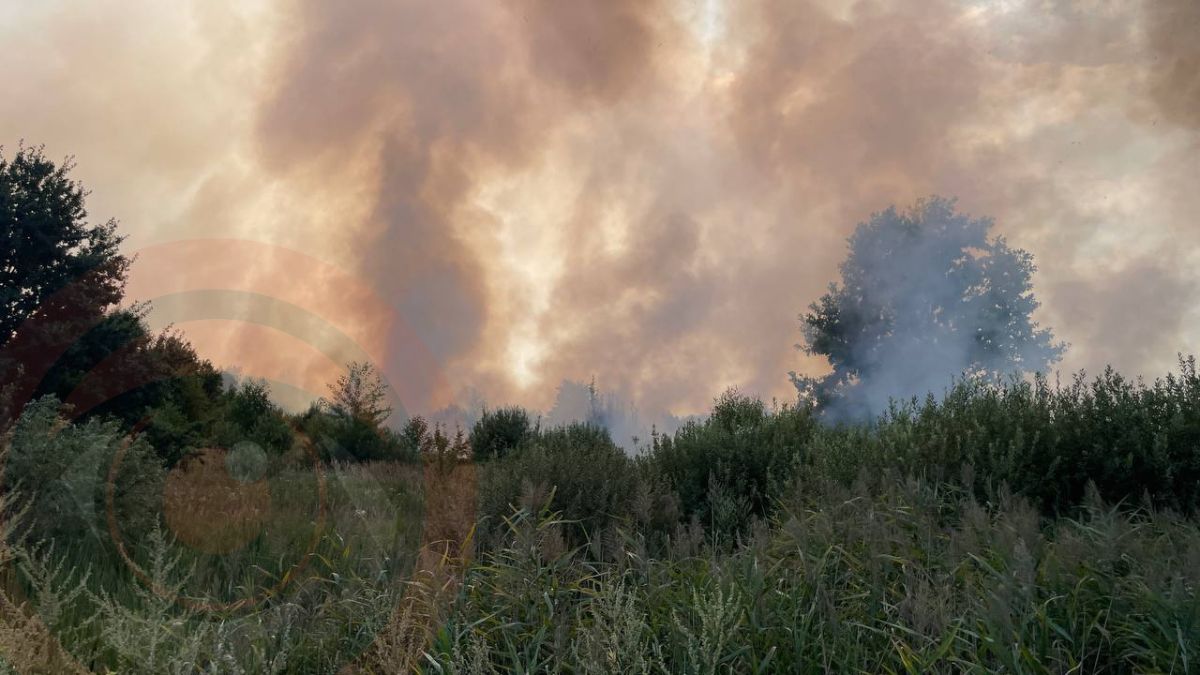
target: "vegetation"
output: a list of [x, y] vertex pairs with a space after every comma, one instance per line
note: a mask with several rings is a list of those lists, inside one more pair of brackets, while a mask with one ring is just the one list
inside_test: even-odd
[[849, 240], [849, 255], [841, 266], [842, 285], [833, 284], [802, 318], [806, 352], [828, 358], [833, 372], [821, 378], [791, 376], [802, 396], [828, 407], [837, 415], [866, 419], [883, 409], [890, 398], [941, 390], [953, 375], [1003, 377], [1010, 374], [1043, 371], [1059, 359], [1065, 347], [1054, 342], [1051, 330], [1042, 328], [1030, 317], [1039, 304], [1032, 294], [1033, 257], [1028, 252], [1010, 248], [1002, 237], [989, 237], [991, 219], [973, 219], [955, 211], [955, 201], [933, 196], [902, 212], [893, 207], [860, 224]]
[[635, 462], [613, 443], [602, 428], [584, 424], [573, 425], [542, 431], [518, 451], [485, 466], [480, 485], [479, 506], [482, 525], [480, 537], [485, 543], [495, 541], [505, 530], [504, 519], [511, 514], [511, 505], [521, 505], [532, 511], [547, 503], [571, 524], [565, 528], [568, 541], [576, 546], [594, 537], [598, 543], [602, 534], [611, 534], [614, 528], [632, 525], [636, 520], [649, 518], [650, 514], [638, 498], [646, 489]]
[[[287, 464], [266, 470], [259, 481], [240, 482], [220, 461], [214, 468], [193, 457], [186, 469], [155, 475], [148, 466], [139, 483], [121, 478], [117, 521], [131, 561], [123, 561], [106, 526], [103, 480], [98, 480], [75, 501], [71, 477], [96, 477], [77, 467], [56, 480], [48, 480], [30, 504], [9, 503], [6, 511], [8, 570], [16, 573], [5, 593], [11, 604], [25, 607], [0, 619], [0, 652], [26, 673], [30, 663], [45, 665], [45, 653], [20, 662], [22, 646], [52, 635], [62, 646], [62, 661], [95, 672], [332, 672], [361, 656], [391, 619], [390, 610], [401, 602], [422, 538], [423, 483], [419, 467], [402, 464], [335, 464], [322, 468]], [[22, 456], [47, 447], [44, 440], [27, 447], [49, 406], [33, 406], [10, 452]], [[88, 437], [109, 431], [90, 421], [84, 429], [54, 438], [55, 455], [86, 444]], [[40, 469], [48, 476], [57, 466]]]
[[374, 427], [380, 427], [391, 414], [393, 410], [387, 403], [388, 389], [377, 369], [372, 363], [352, 362], [348, 365], [346, 374], [339, 377], [337, 382], [329, 386], [331, 398], [322, 402], [324, 407], [338, 417], [357, 420]]
[[94, 319], [121, 300], [130, 260], [118, 252], [122, 239], [116, 232], [115, 220], [96, 226], [87, 222], [84, 188], [68, 176], [74, 165], [69, 161], [57, 165], [47, 159], [41, 149], [21, 147], [11, 161], [0, 154], [0, 343], [7, 342], [23, 323], [39, 316], [57, 319]]
[[[941, 396], [893, 401], [875, 417], [830, 415], [838, 401], [821, 396], [774, 406], [731, 390], [717, 399], [710, 414], [629, 454], [613, 443], [588, 387], [586, 421], [546, 427], [519, 407], [488, 411], [468, 433], [415, 417], [390, 427], [389, 390], [372, 364], [351, 363], [325, 400], [294, 416], [274, 405], [265, 382], [229, 383], [176, 333], [151, 334], [138, 310], [114, 310], [125, 264], [110, 256], [112, 287], [100, 285], [78, 335], [17, 320], [3, 337], [0, 436], [0, 671], [151, 673], [441, 673], [1012, 672], [1195, 673], [1200, 661], [1200, 381], [1194, 359], [1182, 359], [1178, 371], [1149, 385], [1108, 371], [1093, 379], [999, 378], [1000, 369], [1048, 362], [1059, 349], [1028, 320], [1030, 259], [986, 235], [988, 223], [954, 215], [948, 202], [933, 201], [906, 215], [883, 213], [856, 236], [845, 279], [810, 315], [814, 349], [835, 359], [830, 391], [885, 381], [872, 354], [906, 355], [921, 346], [894, 342], [904, 329], [939, 338], [970, 337], [972, 369]], [[48, 231], [68, 257], [116, 245], [112, 230], [82, 224], [82, 190], [32, 150], [0, 166], [0, 214], [10, 237]], [[944, 324], [947, 306], [879, 304], [878, 284], [905, 281], [878, 273], [901, 250], [925, 262], [947, 262], [966, 314]], [[36, 318], [22, 298], [71, 282], [64, 277], [7, 294], [8, 310]], [[985, 314], [1001, 329], [982, 338], [971, 322]], [[65, 333], [72, 341], [65, 350], [45, 350]]]
[[1200, 652], [1200, 608], [1196, 596], [1196, 550], [1200, 537], [1195, 522], [1157, 511], [1124, 512], [1095, 503], [1075, 518], [1045, 525], [1022, 500], [1006, 498], [990, 506], [977, 503], [961, 492], [924, 481], [885, 476], [885, 480], [810, 489], [778, 516], [774, 527], [725, 552], [705, 546], [689, 554], [596, 561], [561, 545], [557, 519], [524, 513], [512, 521], [508, 543], [471, 569], [429, 656], [437, 672], [891, 672], [1191, 672]]
[[505, 456], [525, 443], [537, 433], [536, 424], [531, 421], [527, 412], [519, 407], [512, 406], [491, 410], [485, 410], [471, 430], [470, 441], [476, 459], [491, 459]]
[[[325, 471], [330, 500], [324, 525], [314, 525], [317, 473], [291, 455], [267, 472], [274, 516], [231, 551], [204, 552], [217, 538], [164, 512], [173, 540], [144, 515], [155, 493], [156, 455], [147, 447], [132, 456], [121, 500], [134, 508], [121, 519], [141, 569], [188, 603], [165, 603], [147, 587], [133, 582], [105, 536], [81, 536], [104, 510], [102, 490], [72, 493], [52, 476], [90, 475], [78, 457], [113, 446], [120, 432], [111, 422], [64, 423], [51, 400], [30, 407], [10, 440], [8, 471], [53, 488], [26, 497], [22, 527], [8, 536], [24, 595], [71, 656], [90, 667], [143, 672], [237, 671], [331, 672], [342, 664], [448, 672], [1191, 672], [1200, 654], [1197, 469], [1200, 465], [1200, 378], [1191, 359], [1179, 371], [1148, 386], [1107, 373], [1088, 383], [961, 381], [945, 399], [899, 404], [869, 425], [827, 425], [804, 406], [772, 408], [733, 392], [720, 397], [708, 419], [654, 440], [649, 452], [635, 459], [617, 448], [602, 429], [584, 424], [535, 431], [509, 454], [477, 464], [470, 482], [437, 478], [457, 474], [467, 445], [435, 427], [420, 434], [427, 470], [400, 462], [332, 464]], [[254, 500], [210, 485], [185, 502], [228, 493], [227, 519], [243, 513]], [[265, 594], [260, 606], [225, 612], [216, 624], [202, 607]], [[315, 531], [320, 534], [306, 569], [296, 563]], [[422, 500], [440, 516], [440, 525], [422, 524]], [[397, 607], [411, 625], [418, 613], [429, 621], [397, 629]], [[281, 578], [290, 582], [276, 600], [269, 592]], [[158, 635], [155, 626], [190, 626]]]
[[774, 509], [774, 502], [786, 484], [817, 423], [812, 408], [787, 406], [772, 412], [762, 402], [730, 391], [718, 398], [711, 415], [703, 421], [688, 423], [672, 436], [653, 438], [652, 464], [667, 479], [679, 498], [684, 516], [695, 518], [713, 532], [728, 536], [744, 531], [753, 518], [764, 518]]

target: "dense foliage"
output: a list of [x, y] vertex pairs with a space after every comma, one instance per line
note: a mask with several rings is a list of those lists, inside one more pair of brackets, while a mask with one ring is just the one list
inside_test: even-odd
[[0, 383], [0, 432], [9, 428], [28, 402], [52, 395], [65, 405], [61, 412], [75, 419], [115, 419], [125, 431], [144, 432], [161, 459], [171, 466], [195, 447], [211, 442], [225, 403], [220, 373], [208, 362], [199, 358], [189, 343], [177, 332], [153, 333], [145, 321], [146, 305], [121, 307], [130, 260], [121, 253], [115, 220], [98, 226], [87, 222], [84, 187], [70, 177], [72, 162], [53, 163], [37, 148], [21, 148], [10, 161], [0, 154]]
[[59, 318], [80, 316], [93, 320], [121, 300], [130, 260], [119, 253], [120, 238], [115, 220], [97, 226], [88, 222], [85, 203], [86, 190], [69, 176], [73, 166], [70, 161], [57, 165], [45, 157], [42, 149], [22, 147], [10, 160], [0, 153], [0, 344], [7, 342], [23, 323], [40, 315]]
[[1018, 498], [981, 506], [966, 494], [931, 483], [890, 475], [849, 488], [814, 486], [777, 519], [777, 525], [730, 552], [700, 551], [652, 558], [630, 555], [603, 562], [562, 547], [559, 523], [548, 516], [526, 515], [512, 524], [506, 544], [469, 571], [448, 619], [436, 636], [429, 656], [439, 672], [717, 673], [721, 672], [1042, 673], [1192, 672], [1200, 656], [1199, 529], [1194, 521], [1155, 511], [1128, 513], [1093, 502], [1078, 518], [1042, 525], [1035, 510]]
[[[1181, 360], [1179, 371], [1147, 385], [1108, 371], [1090, 381], [1081, 375], [1062, 385], [1043, 378], [998, 382], [981, 378], [960, 380], [943, 397], [897, 403], [871, 423], [829, 425], [806, 405], [769, 408], [760, 401], [729, 392], [717, 399], [710, 417], [687, 423], [674, 434], [655, 437], [649, 455], [637, 461], [619, 455], [597, 427], [544, 431], [531, 437], [528, 447], [487, 464], [493, 479], [483, 512], [499, 518], [507, 505], [541, 506], [530, 494], [545, 496], [558, 489], [548, 506], [569, 520], [584, 519], [591, 531], [603, 530], [602, 515], [612, 526], [629, 524], [633, 513], [642, 513], [641, 522], [663, 522], [661, 515], [646, 513], [645, 496], [639, 504], [612, 502], [611, 486], [615, 479], [638, 487], [624, 491], [629, 500], [650, 481], [669, 490], [670, 499], [658, 501], [684, 525], [694, 519], [714, 534], [729, 537], [745, 533], [754, 519], [769, 518], [799, 481], [828, 480], [847, 486], [864, 474], [887, 473], [964, 486], [984, 504], [1005, 490], [1028, 500], [1045, 516], [1068, 515], [1082, 504], [1089, 484], [1109, 502], [1167, 508], [1190, 514], [1200, 512], [1200, 381], [1194, 360]], [[583, 509], [571, 506], [581, 491], [600, 501]]]
[[418, 450], [390, 427], [378, 426], [363, 418], [334, 415], [330, 414], [320, 406], [313, 406], [297, 417], [297, 424], [305, 441], [318, 456], [327, 461], [415, 460]]
[[[161, 461], [143, 440], [135, 440], [125, 434], [116, 423], [92, 420], [79, 424], [68, 424], [59, 416], [59, 402], [48, 396], [30, 405], [11, 435], [4, 460], [3, 484], [5, 493], [21, 495], [13, 506], [26, 511], [24, 535], [40, 541], [70, 542], [85, 539], [97, 542], [108, 539], [102, 516], [105, 512], [105, 492], [109, 470], [115, 466], [119, 472], [112, 481], [115, 487], [114, 508], [125, 530], [145, 533], [154, 522], [160, 509], [164, 476]], [[117, 452], [123, 450], [118, 462]]]
[[618, 526], [632, 527], [639, 521], [647, 523], [652, 514], [643, 501], [646, 497], [646, 485], [635, 462], [614, 444], [603, 429], [586, 423], [541, 431], [517, 451], [487, 466], [481, 479], [479, 508], [483, 523], [481, 535], [486, 543], [505, 530], [504, 520], [518, 506], [535, 511], [548, 506], [572, 523], [567, 529], [568, 540], [573, 544], [583, 543], [589, 535], [599, 536]]
[[828, 358], [833, 371], [823, 378], [792, 377], [803, 395], [831, 408], [836, 414], [866, 418], [878, 413], [891, 397], [941, 390], [954, 375], [998, 376], [1043, 370], [1059, 359], [1064, 347], [1055, 343], [1050, 330], [1042, 328], [1030, 317], [1039, 304], [1032, 294], [1031, 275], [1035, 269], [1031, 253], [1009, 247], [1002, 237], [989, 237], [991, 219], [973, 219], [955, 211], [955, 201], [935, 197], [919, 201], [906, 212], [891, 207], [859, 225], [849, 240], [849, 254], [841, 266], [841, 284], [835, 284], [801, 317], [807, 352]]
[[[835, 372], [797, 405], [770, 406], [731, 390], [717, 399], [709, 416], [652, 438], [636, 457], [615, 445], [607, 429], [623, 418], [599, 403], [594, 387], [563, 388], [550, 419], [586, 421], [544, 426], [519, 407], [487, 411], [469, 433], [413, 416], [398, 430], [388, 425], [390, 393], [374, 365], [352, 362], [324, 400], [296, 415], [273, 404], [266, 382], [230, 382], [176, 333], [151, 333], [141, 308], [117, 310], [127, 264], [112, 226], [86, 226], [82, 189], [36, 151], [22, 149], [10, 163], [0, 157], [0, 225], [11, 249], [0, 263], [0, 374], [0, 671], [162, 673], [271, 672], [601, 673], [848, 672], [1196, 672], [1200, 659], [1200, 381], [1194, 359], [1181, 360], [1179, 371], [1148, 385], [1108, 371], [1091, 380], [999, 379], [997, 374], [1051, 363], [1060, 349], [1029, 319], [1031, 258], [986, 235], [991, 222], [956, 215], [950, 202], [934, 199], [903, 215], [890, 209], [859, 229], [842, 280], [806, 317], [811, 350], [832, 360]], [[958, 344], [968, 373], [939, 397], [896, 401], [874, 418], [828, 414], [873, 392], [927, 392], [928, 355]], [[44, 301], [88, 269], [102, 274], [80, 297]], [[43, 334], [26, 327], [41, 313], [50, 319]], [[43, 351], [52, 357], [44, 370], [27, 369]]]
[[954, 387], [944, 401], [928, 400], [918, 405], [896, 406], [873, 426], [819, 430], [808, 462], [845, 480], [860, 472], [896, 467], [905, 473], [948, 482], [961, 476], [979, 499], [988, 499], [1003, 487], [1030, 499], [1046, 515], [1067, 513], [1081, 503], [1090, 482], [1104, 499], [1135, 505], [1143, 503], [1193, 514], [1200, 510], [1200, 383], [1194, 359], [1182, 360], [1179, 371], [1149, 385], [1127, 379], [1110, 370], [1090, 382], [1081, 376], [1062, 386], [1041, 378], [998, 385], [969, 380]]
[[[52, 400], [30, 407], [10, 444], [9, 489], [34, 482], [54, 488], [23, 497], [29, 525], [8, 538], [18, 547], [50, 540], [95, 577], [62, 579], [36, 551], [20, 554], [30, 593], [72, 609], [53, 615], [72, 652], [132, 672], [179, 662], [138, 647], [147, 621], [181, 621], [195, 629], [163, 641], [206, 664], [217, 658], [277, 672], [326, 672], [352, 660], [390, 671], [424, 665], [438, 672], [751, 672], [840, 671], [893, 672], [1190, 672], [1199, 655], [1200, 613], [1196, 470], [1200, 463], [1200, 377], [1190, 359], [1177, 372], [1149, 385], [1108, 372], [1091, 380], [963, 381], [944, 398], [898, 404], [871, 424], [829, 425], [806, 406], [772, 408], [731, 391], [717, 400], [711, 416], [653, 441], [649, 454], [631, 458], [593, 424], [533, 430], [512, 452], [469, 466], [465, 438], [415, 418], [394, 438], [401, 448], [415, 443], [426, 459], [425, 486], [454, 484], [430, 477], [478, 468], [478, 488], [437, 489], [435, 519], [477, 520], [476, 527], [425, 526], [427, 547], [454, 541], [456, 557], [441, 562], [463, 571], [460, 583], [435, 567], [406, 585], [382, 582], [419, 526], [415, 486], [379, 490], [397, 462], [334, 466], [339, 476], [329, 487], [338, 500], [317, 568], [299, 578], [298, 600], [271, 602], [234, 621], [218, 625], [186, 609], [71, 587], [121, 589], [122, 567], [100, 548], [79, 559], [88, 525], [104, 508], [95, 489], [79, 489], [110, 456], [121, 429], [109, 422], [66, 423]], [[268, 589], [274, 574], [291, 574], [283, 552], [302, 548], [312, 525], [312, 469], [298, 463], [271, 481], [289, 527], [272, 529], [234, 557], [200, 557], [188, 592], [214, 587], [237, 595], [248, 577]], [[157, 459], [143, 443], [129, 462], [121, 499], [146, 513], [155, 511]], [[270, 415], [261, 384], [231, 390], [223, 417], [238, 425]], [[388, 618], [398, 603], [437, 620], [394, 636]], [[176, 550], [145, 522], [138, 555], [153, 568], [155, 546]], [[263, 624], [279, 627], [270, 644], [258, 632]], [[327, 423], [346, 419], [314, 411]]]
[[711, 415], [702, 421], [689, 422], [672, 436], [663, 436], [653, 439], [651, 463], [668, 481], [678, 495], [684, 516], [696, 518], [712, 530], [732, 535], [746, 528], [752, 517], [762, 518], [772, 512], [775, 498], [790, 479], [795, 466], [817, 423], [812, 410], [805, 406], [788, 406], [770, 411], [762, 402], [730, 391], [718, 398]]
[[519, 407], [512, 406], [491, 410], [485, 410], [471, 429], [470, 442], [476, 459], [486, 459], [502, 457], [519, 447], [536, 434], [537, 426], [526, 411]]

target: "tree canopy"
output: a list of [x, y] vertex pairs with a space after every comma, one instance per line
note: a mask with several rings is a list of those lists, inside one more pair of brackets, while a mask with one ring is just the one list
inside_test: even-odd
[[860, 224], [848, 241], [849, 254], [840, 267], [841, 278], [801, 316], [805, 352], [826, 357], [833, 371], [821, 378], [791, 376], [802, 396], [837, 412], [857, 415], [877, 413], [892, 398], [919, 396], [943, 390], [955, 375], [990, 377], [1040, 370], [1059, 360], [1066, 346], [1055, 341], [1050, 329], [1041, 328], [1031, 315], [1039, 305], [1032, 292], [1033, 256], [1024, 250], [1011, 248], [1001, 236], [989, 236], [994, 221], [958, 213], [955, 200], [935, 196], [918, 202], [907, 210], [886, 209]]
[[343, 417], [364, 422], [374, 427], [379, 427], [391, 414], [393, 410], [388, 404], [388, 389], [376, 367], [371, 362], [352, 362], [348, 364], [346, 373], [339, 377], [336, 383], [329, 385], [330, 397], [326, 403], [328, 408], [334, 413]]
[[146, 429], [164, 458], [175, 459], [187, 445], [207, 436], [222, 391], [220, 375], [210, 363], [199, 359], [191, 345], [177, 332], [154, 333], [145, 322], [146, 304], [121, 307], [130, 259], [120, 252], [122, 240], [114, 220], [98, 225], [89, 223], [85, 206], [87, 191], [69, 175], [74, 167], [70, 160], [57, 164], [47, 159], [42, 149], [21, 147], [11, 160], [0, 154], [0, 383], [0, 427], [6, 429], [27, 402], [49, 394], [66, 404], [72, 416], [113, 416], [129, 427], [151, 416], [156, 420]]
[[[74, 165], [69, 160], [57, 165], [46, 158], [42, 149], [21, 147], [11, 161], [0, 153], [0, 344], [9, 340], [26, 320], [40, 313], [66, 311], [75, 316], [86, 314], [93, 318], [120, 301], [130, 260], [119, 252], [121, 237], [116, 232], [117, 223], [112, 220], [99, 225], [88, 223], [84, 188], [68, 176]], [[62, 292], [75, 283], [86, 286], [86, 293]]]

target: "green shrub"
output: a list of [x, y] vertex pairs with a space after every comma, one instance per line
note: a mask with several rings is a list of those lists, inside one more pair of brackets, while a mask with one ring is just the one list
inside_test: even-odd
[[[730, 533], [743, 528], [749, 516], [764, 517], [772, 512], [774, 500], [792, 477], [798, 457], [818, 425], [817, 418], [809, 408], [787, 406], [769, 411], [762, 402], [730, 390], [717, 399], [713, 412], [706, 420], [688, 423], [672, 436], [657, 437], [653, 442], [651, 462], [679, 495], [684, 516], [696, 516], [704, 524]], [[736, 524], [724, 515], [732, 508], [744, 510], [743, 517]]]
[[1146, 497], [1153, 505], [1193, 513], [1200, 509], [1200, 383], [1194, 360], [1182, 360], [1180, 371], [1148, 385], [1123, 378], [1110, 369], [1089, 383], [1080, 375], [1064, 386], [1041, 378], [997, 384], [972, 379], [955, 384], [944, 399], [895, 406], [873, 425], [862, 427], [843, 426], [816, 432], [804, 455], [803, 473], [811, 475], [835, 474], [844, 482], [863, 470], [891, 469], [937, 481], [959, 482], [965, 475], [978, 499], [990, 499], [1003, 485], [1032, 501], [1046, 515], [1062, 513], [1081, 505], [1087, 485], [1092, 482], [1105, 499], [1136, 504]]
[[270, 400], [270, 389], [265, 382], [247, 381], [237, 388], [230, 390], [227, 395], [226, 409], [219, 425], [218, 446], [229, 448], [240, 442], [252, 442], [261, 448], [270, 456], [282, 455], [292, 448], [293, 432], [283, 412]]
[[300, 430], [315, 446], [320, 457], [327, 461], [341, 461], [362, 462], [383, 460], [413, 462], [419, 459], [418, 449], [411, 446], [404, 435], [388, 427], [376, 425], [367, 419], [359, 417], [333, 415], [315, 405], [296, 419]]
[[415, 456], [419, 454], [422, 447], [426, 444], [430, 431], [428, 422], [422, 416], [412, 416], [405, 424], [400, 433], [400, 438], [403, 449], [406, 453], [410, 453]]
[[483, 536], [485, 543], [504, 533], [503, 520], [518, 507], [535, 513], [545, 505], [572, 524], [566, 528], [568, 540], [573, 543], [583, 542], [585, 533], [598, 534], [615, 525], [631, 523], [635, 516], [641, 476], [636, 463], [614, 444], [602, 428], [584, 424], [575, 424], [541, 432], [523, 447], [501, 459], [483, 465], [479, 495], [480, 516], [486, 521]]
[[[150, 531], [160, 511], [164, 473], [161, 462], [147, 442], [126, 435], [114, 421], [103, 422], [94, 418], [80, 424], [69, 424], [60, 415], [60, 403], [52, 397], [44, 397], [27, 406], [12, 432], [4, 462], [3, 480], [6, 492], [19, 492], [18, 507], [26, 509], [25, 521], [30, 539], [64, 544], [69, 543], [108, 541], [105, 495], [110, 469], [118, 467], [113, 486], [115, 517], [127, 537]], [[116, 466], [117, 453], [123, 446], [125, 450]]]
[[485, 411], [472, 428], [469, 439], [475, 458], [480, 460], [503, 457], [522, 445], [537, 433], [536, 425], [532, 423], [526, 410], [514, 406]]

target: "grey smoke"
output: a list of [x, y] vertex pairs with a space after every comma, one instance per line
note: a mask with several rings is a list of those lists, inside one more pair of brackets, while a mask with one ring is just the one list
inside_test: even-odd
[[543, 425], [561, 426], [573, 423], [589, 423], [605, 428], [615, 443], [633, 454], [643, 450], [650, 444], [652, 433], [672, 434], [682, 426], [686, 420], [664, 412], [648, 413], [640, 410], [628, 397], [612, 392], [602, 392], [594, 382], [586, 384], [565, 379], [558, 387], [555, 402], [543, 417]]
[[793, 377], [802, 395], [813, 396], [830, 419], [863, 418], [883, 412], [891, 401], [941, 394], [956, 376], [998, 379], [1043, 370], [1057, 362], [1066, 348], [1031, 317], [1039, 305], [1029, 279], [1034, 269], [1032, 256], [991, 233], [994, 221], [957, 212], [954, 200], [932, 197], [903, 210], [890, 208], [861, 223], [848, 241], [848, 255], [841, 267], [841, 277], [804, 317], [803, 326], [808, 351], [827, 357], [834, 371], [823, 378]]

